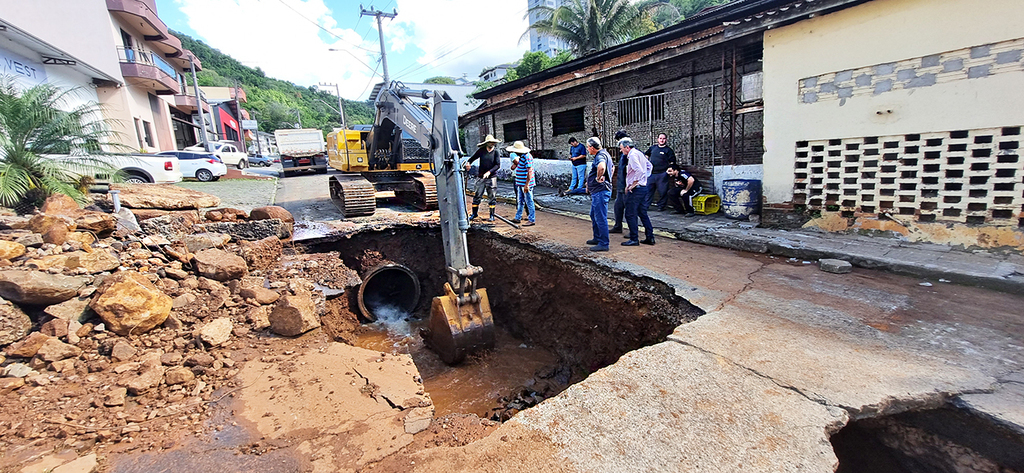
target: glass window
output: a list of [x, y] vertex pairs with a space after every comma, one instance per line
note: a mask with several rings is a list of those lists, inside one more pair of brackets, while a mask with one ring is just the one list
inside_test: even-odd
[[154, 147], [154, 144], [151, 124], [147, 121], [142, 120], [145, 141], [146, 145], [150, 147]]

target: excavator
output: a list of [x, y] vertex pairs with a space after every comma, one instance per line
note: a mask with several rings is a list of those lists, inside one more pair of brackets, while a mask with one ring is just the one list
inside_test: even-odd
[[[470, 264], [466, 235], [469, 225], [466, 206], [463, 173], [463, 155], [459, 141], [457, 105], [446, 92], [409, 89], [396, 80], [381, 88], [375, 103], [377, 110], [374, 124], [367, 130], [339, 130], [328, 135], [330, 165], [342, 173], [329, 178], [331, 196], [345, 216], [373, 214], [378, 193], [394, 192], [395, 196], [404, 197], [422, 209], [438, 208], [439, 212], [446, 271], [444, 294], [433, 298], [429, 323], [424, 335], [426, 344], [447, 364], [456, 364], [470, 354], [494, 346], [494, 325], [486, 290], [478, 287], [477, 281], [484, 269]], [[424, 151], [418, 153], [404, 153], [416, 145]], [[429, 101], [418, 104], [414, 99]]]

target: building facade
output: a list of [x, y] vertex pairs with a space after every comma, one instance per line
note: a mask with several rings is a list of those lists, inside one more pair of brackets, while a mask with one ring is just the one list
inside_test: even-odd
[[567, 137], [596, 135], [608, 143], [617, 129], [624, 129], [643, 147], [663, 131], [683, 163], [699, 166], [714, 175], [713, 192], [724, 179], [749, 178], [763, 181], [762, 224], [777, 226], [816, 226], [830, 230], [894, 232], [910, 239], [1024, 251], [1024, 162], [1019, 155], [1024, 116], [1024, 33], [1024, 1], [994, 0], [979, 8], [971, 2], [942, 2], [935, 0], [853, 0], [771, 1], [737, 0], [723, 6], [707, 9], [683, 22], [650, 35], [476, 94], [486, 102], [460, 119], [469, 143], [491, 133], [506, 142], [522, 139], [542, 157], [565, 159]]
[[[85, 100], [99, 103], [115, 131], [115, 140], [125, 151], [148, 152], [177, 149], [182, 144], [195, 144], [197, 135], [193, 118], [199, 108], [196, 99], [185, 92], [192, 54], [172, 35], [157, 14], [155, 0], [53, 0], [45, 2], [26, 2], [18, 0], [0, 0], [0, 34], [13, 40], [2, 46], [8, 56], [16, 55], [30, 64], [42, 65], [46, 78], [37, 77], [63, 87], [76, 87]], [[194, 60], [196, 70], [202, 69], [199, 60]]]
[[967, 246], [1024, 246], [1020, 231], [1024, 224], [1024, 160], [1020, 160], [1024, 108], [1024, 26], [1019, 20], [1024, 14], [1024, 3], [1012, 0], [991, 0], [982, 9], [972, 2], [942, 2], [923, 0], [888, 0], [869, 2], [767, 31], [764, 36], [765, 76], [765, 157], [764, 188], [766, 208], [785, 213], [795, 209], [824, 215], [811, 223], [831, 228], [882, 229]]

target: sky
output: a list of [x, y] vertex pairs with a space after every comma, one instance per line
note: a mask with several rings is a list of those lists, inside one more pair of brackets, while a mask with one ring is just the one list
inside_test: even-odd
[[[316, 85], [321, 82], [338, 84], [343, 97], [352, 100], [365, 100], [374, 84], [382, 80], [383, 69], [380, 65], [380, 46], [375, 17], [361, 16], [359, 0], [156, 0], [158, 15], [171, 29], [185, 33], [234, 58], [246, 66], [261, 68], [268, 77], [290, 81], [302, 86]], [[413, 83], [437, 76], [463, 77], [474, 82], [483, 68], [519, 60], [529, 48], [529, 40], [519, 40], [527, 28], [527, 0], [363, 0], [363, 8], [398, 14], [394, 19], [381, 18], [390, 79]], [[324, 88], [334, 94], [334, 87]]]

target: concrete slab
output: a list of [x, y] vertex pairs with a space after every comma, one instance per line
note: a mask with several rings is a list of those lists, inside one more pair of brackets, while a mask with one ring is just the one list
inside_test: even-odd
[[1018, 435], [1024, 435], [1024, 384], [1016, 382], [1007, 382], [1001, 384], [993, 393], [984, 393], [964, 395], [959, 399], [958, 406], [969, 410], [991, 420], [996, 424], [1004, 427], [1013, 431]]
[[952, 395], [989, 389], [996, 380], [974, 370], [951, 365], [935, 354], [920, 348], [903, 348], [898, 338], [881, 332], [836, 309], [800, 300], [784, 300], [770, 293], [755, 290], [743, 293], [721, 310], [707, 314], [696, 321], [679, 327], [669, 338], [700, 348], [760, 374], [821, 403], [846, 409], [856, 418], [895, 413], [923, 407], [939, 407]]
[[[557, 444], [559, 457], [580, 471], [648, 472], [653, 471], [749, 471], [832, 472], [837, 464], [828, 436], [846, 423], [846, 412], [819, 404], [725, 358], [674, 342], [666, 342], [626, 354], [615, 364], [598, 371], [561, 394], [518, 416], [508, 423], [537, 431]], [[493, 435], [501, 436], [505, 425]]]

